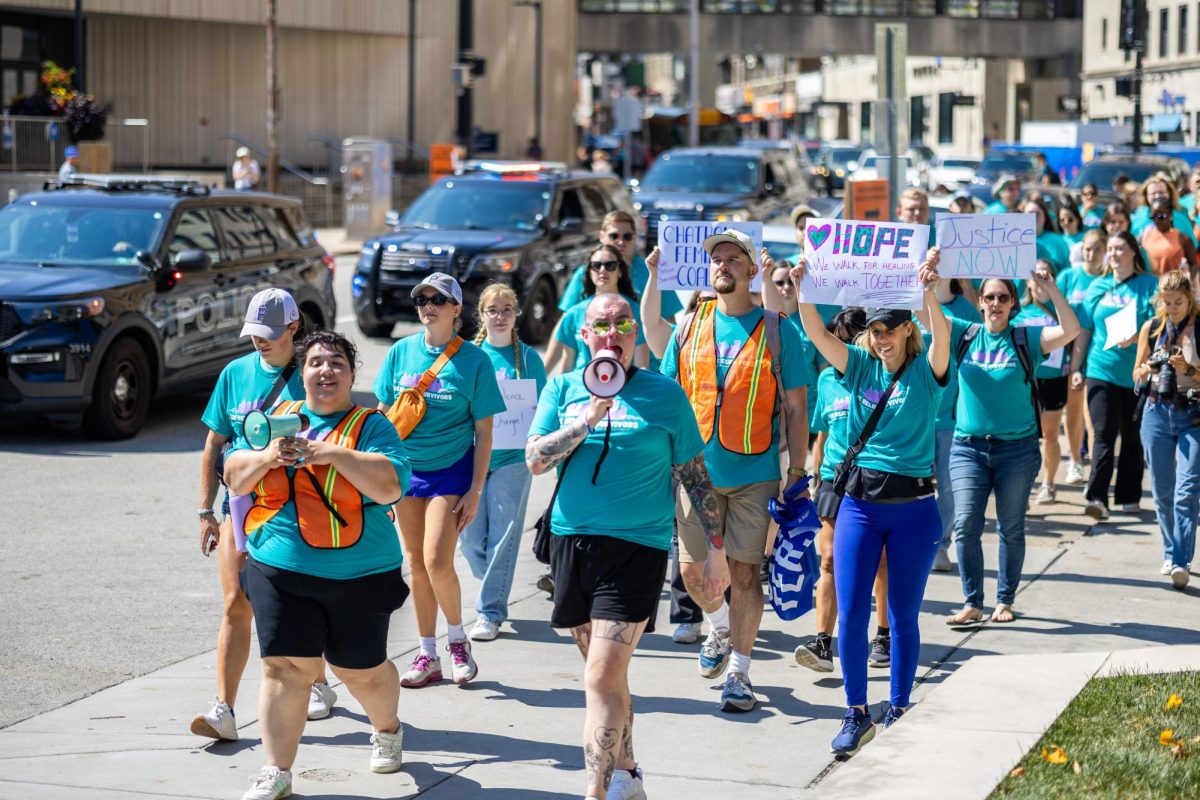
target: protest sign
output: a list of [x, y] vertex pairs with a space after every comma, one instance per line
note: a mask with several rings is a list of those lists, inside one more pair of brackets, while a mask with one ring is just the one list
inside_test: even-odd
[[506, 405], [506, 411], [493, 415], [493, 449], [524, 449], [537, 405], [537, 394], [536, 381], [532, 379], [501, 379], [498, 384]]
[[[700, 290], [710, 288], [709, 281], [710, 260], [702, 245], [707, 236], [733, 229], [749, 235], [753, 242], [754, 261], [758, 264], [762, 241], [762, 222], [717, 222], [711, 221], [689, 222], [664, 221], [659, 224], [657, 244], [660, 250], [659, 275], [659, 287], [663, 290]], [[761, 271], [751, 282], [751, 291], [758, 292], [761, 287]]]
[[1137, 302], [1131, 302], [1119, 311], [1108, 316], [1106, 322], [1106, 341], [1103, 349], [1107, 350], [1120, 347], [1122, 343], [1134, 337], [1138, 333], [1137, 314]]
[[805, 254], [808, 268], [799, 290], [799, 302], [848, 306], [859, 306], [917, 310], [922, 307], [922, 287], [917, 273], [927, 251], [929, 227], [925, 225], [884, 222], [858, 222], [846, 220], [810, 219], [806, 225]]
[[941, 252], [939, 274], [944, 277], [979, 278], [995, 277], [1012, 279], [1029, 278], [1033, 273], [1037, 261], [1035, 215], [1023, 213], [998, 214], [938, 215], [936, 242]]

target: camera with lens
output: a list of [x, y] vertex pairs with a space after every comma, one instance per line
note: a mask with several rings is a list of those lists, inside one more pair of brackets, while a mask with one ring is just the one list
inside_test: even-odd
[[1177, 374], [1175, 369], [1170, 363], [1171, 352], [1159, 347], [1150, 355], [1147, 364], [1155, 373], [1151, 379], [1151, 386], [1156, 395], [1165, 399], [1173, 397], [1177, 390]]

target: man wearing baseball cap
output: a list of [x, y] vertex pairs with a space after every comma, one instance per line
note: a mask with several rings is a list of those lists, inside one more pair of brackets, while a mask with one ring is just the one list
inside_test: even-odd
[[992, 193], [994, 200], [984, 211], [988, 214], [1012, 213], [1016, 211], [1020, 196], [1020, 181], [1013, 174], [1003, 174], [994, 185]]
[[235, 154], [236, 158], [231, 168], [235, 191], [251, 191], [255, 189], [261, 180], [261, 168], [257, 161], [252, 158], [249, 148], [243, 146], [238, 148]]
[[65, 179], [80, 172], [79, 166], [79, 161], [80, 155], [78, 147], [74, 145], [69, 145], [64, 152], [64, 161], [59, 170], [58, 175], [60, 181]]
[[676, 508], [680, 566], [686, 587], [709, 621], [710, 632], [699, 653], [699, 672], [703, 678], [716, 678], [728, 669], [721, 696], [721, 709], [728, 712], [749, 711], [757, 704], [749, 678], [751, 654], [762, 616], [763, 596], [759, 575], [770, 522], [767, 504], [779, 492], [779, 418], [785, 415], [789, 461], [787, 487], [803, 477], [808, 437], [806, 388], [810, 378], [796, 327], [780, 323], [782, 315], [765, 312], [752, 301], [750, 284], [759, 269], [750, 237], [738, 231], [729, 230], [709, 236], [702, 244], [711, 259], [709, 278], [717, 299], [701, 303], [670, 341], [662, 365], [662, 374], [680, 381], [694, 411], [705, 443], [704, 458], [719, 505], [718, 527], [721, 532], [713, 547], [724, 547], [730, 566], [731, 600], [703, 595], [703, 567], [709, 547], [700, 516], [685, 491], [678, 494]]

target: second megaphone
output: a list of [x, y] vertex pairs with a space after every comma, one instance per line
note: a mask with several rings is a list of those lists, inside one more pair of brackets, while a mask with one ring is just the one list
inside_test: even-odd
[[626, 381], [626, 371], [619, 361], [615, 352], [611, 350], [605, 349], [598, 352], [588, 364], [584, 367], [582, 379], [585, 387], [592, 395], [602, 398], [612, 398], [620, 392]]
[[276, 438], [292, 436], [296, 433], [309, 427], [309, 422], [306, 416], [299, 413], [268, 415], [258, 409], [247, 414], [243, 423], [243, 432], [248, 445], [255, 450], [263, 450]]

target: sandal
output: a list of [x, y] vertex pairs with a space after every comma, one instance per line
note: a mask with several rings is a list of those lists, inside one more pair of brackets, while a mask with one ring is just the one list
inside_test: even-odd
[[965, 606], [962, 610], [951, 616], [946, 619], [946, 625], [953, 627], [968, 627], [982, 624], [985, 620], [982, 610], [969, 606]]
[[1016, 613], [1013, 607], [1009, 605], [1002, 604], [997, 606], [990, 617], [992, 621], [998, 623], [1010, 623], [1016, 620]]

